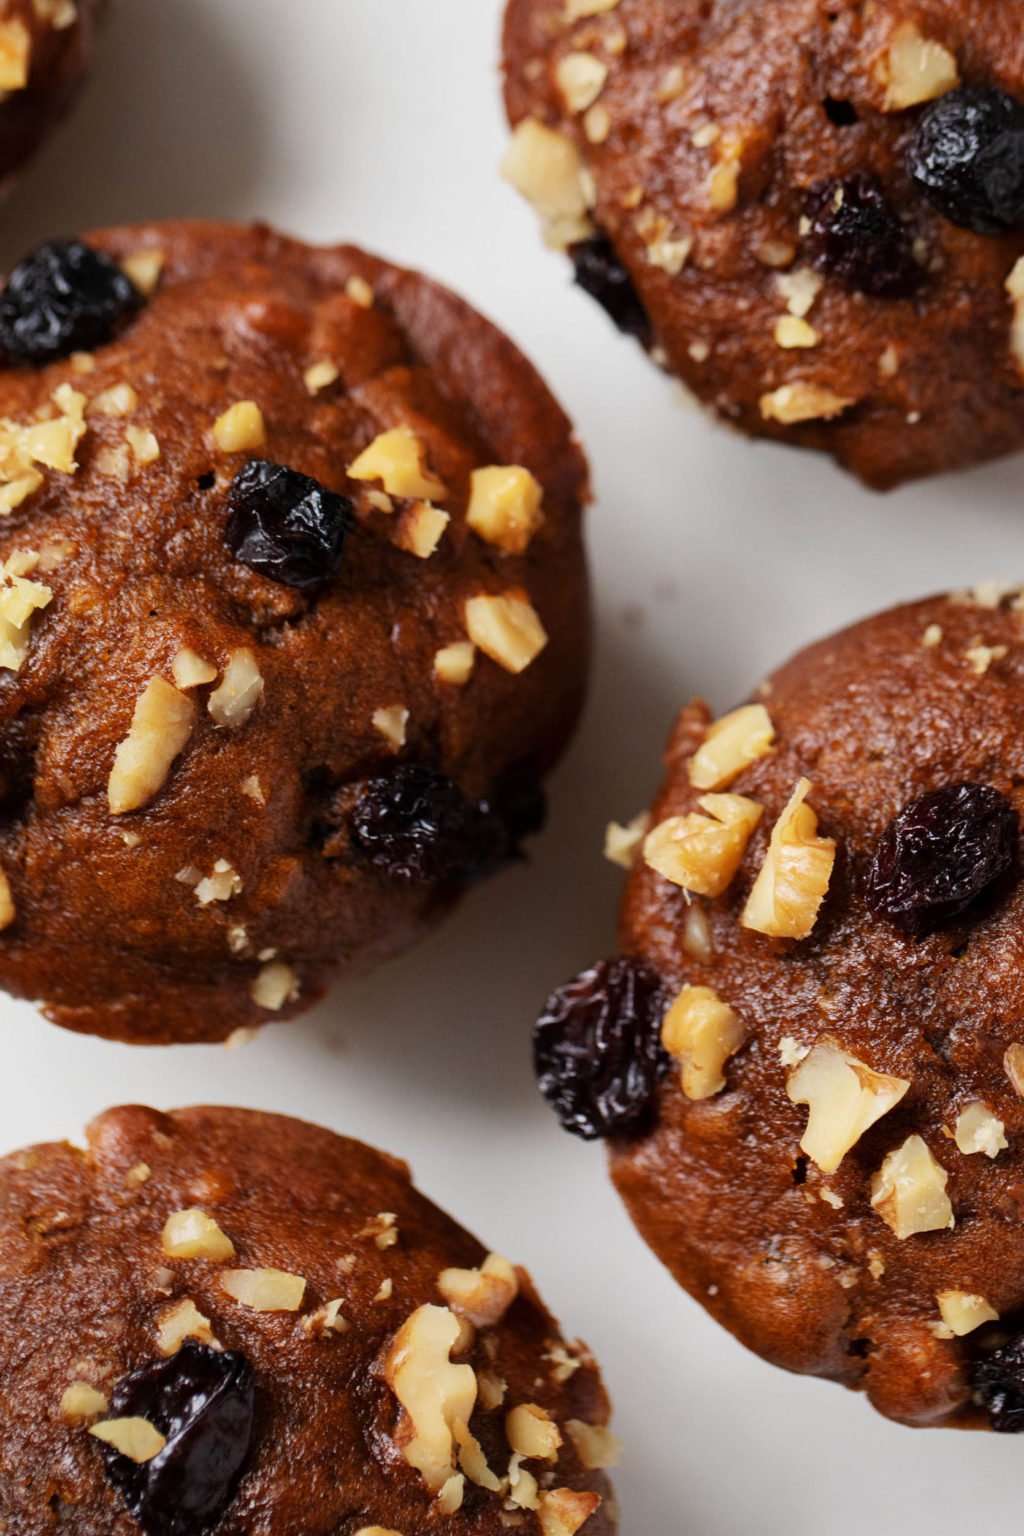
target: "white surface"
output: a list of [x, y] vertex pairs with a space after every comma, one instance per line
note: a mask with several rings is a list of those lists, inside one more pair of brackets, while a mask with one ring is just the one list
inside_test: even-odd
[[550, 987], [610, 948], [620, 876], [599, 858], [604, 821], [639, 809], [658, 780], [660, 748], [675, 707], [697, 690], [724, 707], [787, 653], [848, 619], [931, 589], [1023, 574], [1019, 461], [877, 499], [820, 460], [732, 439], [680, 403], [677, 392], [570, 287], [566, 265], [542, 251], [533, 217], [495, 175], [504, 142], [496, 70], [500, 0], [128, 0], [113, 20], [85, 105], [1, 214], [0, 264], [48, 235], [134, 218], [195, 214], [266, 218], [311, 240], [351, 238], [448, 281], [505, 326], [537, 361], [567, 406], [591, 452], [597, 501], [589, 519], [599, 620], [593, 692], [585, 726], [553, 786], [551, 827], [531, 862], [477, 893], [428, 945], [362, 983], [341, 988], [316, 1014], [234, 1053], [212, 1048], [140, 1052], [59, 1033], [24, 1006], [2, 1004], [3, 1148], [74, 1133], [91, 1114], [115, 1102], [232, 1102], [304, 1115], [409, 1157], [422, 1187], [496, 1248], [529, 1265], [554, 1311], [601, 1357], [628, 1450], [618, 1477], [623, 1536], [850, 1536], [1000, 1530], [1019, 1505], [1019, 1447], [1001, 1438], [901, 1431], [834, 1386], [787, 1377], [746, 1355], [673, 1285], [632, 1231], [604, 1176], [602, 1154], [561, 1134], [533, 1090], [528, 1049], [530, 1019]]

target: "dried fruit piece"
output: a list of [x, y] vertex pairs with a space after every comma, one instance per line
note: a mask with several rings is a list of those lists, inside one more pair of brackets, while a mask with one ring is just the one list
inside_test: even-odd
[[660, 1033], [667, 1000], [660, 976], [642, 961], [622, 957], [602, 961], [556, 990], [549, 998], [534, 1030], [534, 1065], [540, 1091], [556, 1113], [565, 1129], [587, 1141], [635, 1129], [649, 1114], [658, 1084], [671, 1062], [661, 1045]]
[[313, 478], [271, 461], [249, 460], [235, 476], [228, 493], [230, 511], [223, 536], [232, 556], [250, 569], [277, 582], [301, 590], [314, 590], [329, 581], [341, 564], [345, 543], [354, 523], [354, 506], [349, 498], [330, 491]]
[[1018, 815], [1004, 795], [987, 785], [961, 782], [923, 795], [906, 805], [883, 832], [868, 875], [864, 897], [873, 916], [887, 920], [917, 937], [959, 916], [1011, 868], [1020, 844]]
[[44, 244], [14, 268], [0, 297], [0, 350], [9, 362], [41, 365], [104, 345], [142, 304], [142, 296], [125, 273], [111, 258], [74, 239]]
[[921, 283], [924, 271], [914, 257], [912, 233], [890, 206], [880, 179], [873, 172], [857, 171], [815, 185], [809, 194], [806, 212], [809, 225], [806, 240], [808, 255], [815, 266], [848, 289], [877, 297], [905, 297]]
[[805, 801], [812, 787], [806, 778], [799, 781], [791, 799], [775, 825], [763, 866], [751, 891], [741, 919], [742, 926], [771, 936], [802, 939], [811, 933], [829, 886], [836, 853], [836, 841], [817, 835], [818, 816]]
[[1024, 1336], [1018, 1336], [976, 1362], [971, 1374], [971, 1382], [977, 1401], [988, 1410], [990, 1427], [997, 1432], [1015, 1434], [1024, 1432]]
[[349, 815], [349, 827], [354, 848], [361, 857], [395, 878], [421, 883], [441, 883], [462, 878], [473, 867], [479, 834], [480, 810], [450, 778], [417, 764], [402, 764], [385, 777], [374, 778], [364, 786]]
[[834, 1173], [843, 1159], [866, 1131], [899, 1103], [908, 1091], [910, 1081], [877, 1072], [842, 1048], [838, 1042], [827, 1039], [817, 1043], [791, 1073], [787, 1083], [787, 1095], [793, 1103], [807, 1105], [809, 1110], [807, 1126], [800, 1147], [824, 1173]]
[[982, 234], [998, 234], [1024, 227], [1024, 105], [997, 88], [973, 86], [949, 92], [922, 113], [908, 153], [908, 168], [915, 183], [937, 210], [954, 224]]
[[610, 239], [602, 232], [587, 240], [572, 245], [569, 252], [574, 266], [576, 283], [600, 304], [620, 331], [635, 338], [647, 349], [653, 344], [653, 328], [630, 274], [618, 257]]
[[109, 1446], [104, 1449], [106, 1474], [148, 1536], [192, 1536], [219, 1517], [229, 1504], [249, 1450], [253, 1425], [254, 1379], [250, 1364], [240, 1353], [219, 1351], [188, 1339], [174, 1356], [145, 1365], [121, 1380], [112, 1395], [112, 1409], [117, 1415], [144, 1418], [166, 1441], [157, 1454], [140, 1465]]

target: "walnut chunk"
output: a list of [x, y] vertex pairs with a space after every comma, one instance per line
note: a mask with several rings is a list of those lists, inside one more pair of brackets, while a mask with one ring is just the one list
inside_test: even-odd
[[662, 1027], [662, 1043], [667, 1052], [678, 1061], [682, 1069], [682, 1089], [687, 1098], [693, 1101], [705, 1100], [719, 1093], [725, 1086], [724, 1068], [727, 1061], [740, 1049], [746, 1038], [746, 1029], [733, 1009], [710, 988], [702, 986], [684, 986], [667, 1012]]
[[315, 396], [336, 382], [340, 376], [340, 372], [337, 366], [329, 360], [323, 359], [313, 364], [305, 370], [303, 377], [305, 388], [311, 396]]
[[836, 855], [836, 841], [817, 835], [818, 817], [806, 802], [812, 784], [803, 777], [798, 783], [790, 800], [774, 827], [764, 863], [752, 889], [741, 917], [741, 926], [770, 936], [798, 939], [807, 938], [812, 931], [829, 886]]
[[1024, 372], [1024, 256], [1017, 260], [1006, 281], [1005, 287], [1013, 305], [1013, 314], [1010, 331], [1010, 351], [1020, 369]]
[[437, 651], [434, 660], [434, 673], [439, 681], [454, 686], [463, 686], [469, 681], [475, 665], [476, 647], [471, 641], [458, 641], [443, 647]]
[[299, 996], [299, 981], [293, 968], [287, 964], [279, 961], [268, 961], [253, 980], [250, 990], [250, 996], [257, 1006], [271, 1012], [279, 1012], [287, 1004]]
[[107, 1397], [102, 1393], [85, 1381], [76, 1381], [69, 1386], [62, 1395], [60, 1403], [60, 1414], [65, 1421], [71, 1423], [79, 1423], [97, 1419], [108, 1412], [109, 1404]]
[[840, 415], [856, 402], [851, 398], [839, 395], [828, 387], [804, 380], [795, 380], [761, 396], [759, 404], [762, 418], [767, 421], [774, 421], [784, 425], [793, 425], [815, 420], [828, 420]]
[[264, 695], [265, 685], [255, 655], [251, 649], [244, 647], [231, 652], [219, 686], [209, 697], [207, 709], [216, 726], [236, 730], [247, 723]]
[[640, 857], [645, 839], [651, 828], [651, 815], [647, 812], [641, 812], [625, 825], [612, 821], [606, 826], [603, 853], [606, 860], [624, 869], [632, 869]]
[[157, 1329], [157, 1343], [161, 1355], [168, 1356], [175, 1354], [187, 1338], [193, 1338], [209, 1346], [215, 1346], [217, 1342], [213, 1334], [210, 1319], [204, 1316], [191, 1299], [184, 1299], [174, 1306], [159, 1319]]
[[502, 1257], [491, 1253], [478, 1269], [447, 1268], [438, 1277], [438, 1288], [451, 1310], [458, 1316], [467, 1319], [477, 1327], [487, 1328], [496, 1326], [503, 1318], [519, 1293], [518, 1277], [512, 1265]]
[[266, 429], [262, 412], [256, 402], [248, 400], [234, 403], [214, 422], [213, 434], [217, 447], [228, 454], [255, 450], [266, 445]]
[[806, 319], [788, 315], [777, 318], [773, 333], [777, 345], [784, 350], [812, 349], [820, 343], [820, 334]]
[[128, 1417], [100, 1421], [91, 1426], [89, 1434], [111, 1446], [122, 1455], [139, 1465], [145, 1464], [155, 1459], [166, 1446], [166, 1438], [147, 1420], [140, 1417]]
[[999, 1314], [983, 1296], [958, 1290], [946, 1290], [938, 1293], [936, 1298], [943, 1323], [954, 1337], [964, 1337], [986, 1323], [998, 1320]]
[[122, 268], [133, 284], [144, 297], [151, 297], [157, 289], [166, 261], [166, 254], [160, 249], [145, 249], [134, 253], [123, 260], [121, 264]]
[[541, 1536], [574, 1536], [600, 1507], [602, 1500], [600, 1495], [563, 1488], [540, 1493], [538, 1508]]
[[566, 0], [564, 16], [566, 22], [570, 24], [577, 20], [591, 17], [609, 12], [617, 8], [621, 0]]
[[593, 190], [578, 150], [569, 138], [531, 116], [518, 123], [502, 166], [502, 173], [506, 180], [531, 203], [542, 221], [546, 241], [552, 247], [562, 249], [589, 237], [594, 231], [588, 212], [593, 202]]
[[538, 1405], [531, 1403], [525, 1403], [513, 1408], [506, 1417], [506, 1433], [511, 1449], [525, 1460], [556, 1462], [563, 1440], [561, 1432], [547, 1411]]
[[49, 606], [54, 594], [50, 586], [28, 579], [28, 575], [39, 566], [38, 552], [27, 550], [16, 550], [7, 561], [0, 563], [0, 669], [17, 672], [29, 653], [33, 615]]
[[1005, 1050], [1003, 1058], [1003, 1065], [1006, 1075], [1018, 1097], [1024, 1098], [1024, 1045], [1017, 1043], [1013, 1043]]
[[395, 541], [399, 548], [421, 559], [428, 559], [435, 553], [450, 523], [450, 515], [427, 501], [418, 501], [399, 516]]
[[605, 1470], [616, 1467], [621, 1459], [622, 1443], [606, 1426], [592, 1425], [579, 1420], [571, 1419], [566, 1421], [565, 1428], [577, 1451], [581, 1463], [586, 1470]]
[[485, 541], [509, 554], [521, 555], [526, 551], [533, 537], [544, 521], [542, 507], [543, 489], [529, 470], [518, 466], [491, 466], [475, 470], [472, 475], [470, 497], [466, 517], [468, 526]]
[[402, 498], [433, 500], [443, 499], [448, 493], [445, 484], [425, 467], [426, 450], [413, 430], [407, 426], [400, 426], [378, 435], [348, 468], [349, 478], [360, 481], [380, 481], [385, 493]]
[[476, 1401], [477, 1383], [472, 1366], [453, 1363], [449, 1357], [460, 1336], [460, 1324], [452, 1310], [425, 1304], [412, 1313], [396, 1334], [384, 1362], [384, 1379], [404, 1411], [396, 1438], [405, 1461], [419, 1472], [430, 1492], [439, 1495], [456, 1473], [455, 1424], [469, 1425]]
[[186, 1260], [200, 1258], [216, 1262], [222, 1262], [235, 1256], [235, 1247], [231, 1240], [222, 1230], [216, 1221], [199, 1208], [190, 1208], [174, 1212], [166, 1221], [162, 1234], [162, 1251], [169, 1258]]
[[952, 1207], [946, 1191], [948, 1175], [922, 1138], [915, 1134], [887, 1156], [872, 1180], [871, 1204], [899, 1239], [904, 1240], [918, 1233], [952, 1229], [955, 1223]]
[[395, 753], [400, 752], [406, 743], [407, 727], [410, 711], [402, 705], [393, 705], [377, 709], [372, 716], [373, 727], [384, 739]]
[[31, 60], [32, 42], [28, 29], [21, 20], [0, 21], [0, 91], [11, 92], [24, 89], [28, 84]]
[[112, 814], [119, 815], [134, 811], [149, 803], [164, 785], [173, 763], [190, 739], [195, 725], [196, 709], [192, 700], [161, 677], [155, 677], [148, 684], [136, 703], [129, 732], [117, 747], [107, 789], [109, 807]]
[[125, 441], [136, 463], [141, 467], [145, 467], [157, 461], [161, 456], [161, 449], [157, 438], [151, 430], [132, 425], [125, 428]]
[[519, 592], [512, 591], [501, 595], [481, 595], [467, 600], [464, 609], [467, 632], [474, 645], [510, 673], [517, 675], [526, 669], [546, 647], [548, 638], [539, 616], [527, 598]]
[[298, 1311], [302, 1305], [306, 1288], [306, 1280], [297, 1274], [272, 1268], [228, 1269], [220, 1275], [220, 1288], [239, 1303], [255, 1311], [273, 1313]]
[[802, 1151], [825, 1173], [834, 1173], [848, 1153], [866, 1131], [900, 1102], [911, 1086], [909, 1081], [877, 1072], [848, 1052], [836, 1040], [826, 1039], [817, 1043], [788, 1076], [787, 1094], [793, 1104], [809, 1106], [807, 1127], [800, 1144]]
[[671, 882], [692, 893], [710, 897], [718, 896], [728, 888], [740, 866], [750, 837], [762, 816], [764, 808], [755, 801], [733, 794], [706, 794], [697, 801], [704, 815], [694, 812], [682, 817], [672, 817], [656, 825], [644, 839], [643, 856], [646, 864]]
[[695, 787], [708, 792], [726, 788], [749, 766], [771, 751], [775, 738], [775, 731], [767, 710], [762, 703], [744, 706], [722, 717], [709, 727], [703, 743], [691, 759], [688, 768], [689, 781]]
[[347, 280], [345, 287], [345, 292], [348, 298], [361, 309], [369, 310], [374, 307], [376, 295], [372, 285], [364, 278], [358, 275], [354, 275]]
[[226, 859], [218, 859], [215, 863], [211, 874], [200, 879], [194, 887], [195, 895], [201, 906], [207, 906], [217, 902], [227, 902], [243, 891], [243, 881], [231, 864]]
[[954, 1128], [954, 1139], [959, 1150], [966, 1155], [982, 1153], [992, 1159], [1008, 1147], [1004, 1124], [987, 1105], [981, 1102], [973, 1102], [965, 1107], [958, 1116]]
[[574, 114], [583, 113], [595, 103], [603, 90], [608, 78], [608, 65], [592, 53], [585, 51], [573, 51], [563, 56], [556, 65], [555, 74], [557, 86], [567, 109]]
[[886, 86], [884, 110], [888, 112], [902, 111], [937, 98], [955, 88], [960, 80], [958, 64], [954, 55], [942, 45], [924, 37], [915, 23], [907, 21], [895, 29], [886, 54], [879, 60], [876, 70], [879, 81]]

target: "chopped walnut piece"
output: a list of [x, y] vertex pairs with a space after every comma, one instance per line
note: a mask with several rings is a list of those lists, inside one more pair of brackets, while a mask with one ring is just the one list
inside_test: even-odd
[[222, 1262], [235, 1256], [235, 1247], [231, 1240], [222, 1230], [216, 1221], [199, 1208], [190, 1208], [173, 1213], [166, 1221], [162, 1234], [162, 1251], [169, 1258], [186, 1260], [200, 1258], [216, 1262]]
[[584, 133], [588, 141], [592, 144], [604, 144], [610, 136], [612, 128], [612, 118], [606, 107], [602, 103], [597, 102], [585, 112], [582, 120]]
[[61, 1417], [67, 1422], [75, 1423], [97, 1419], [108, 1412], [109, 1404], [107, 1397], [102, 1393], [85, 1381], [76, 1381], [64, 1391], [60, 1403]]
[[476, 1376], [470, 1365], [452, 1363], [450, 1355], [460, 1336], [460, 1323], [451, 1310], [426, 1304], [412, 1313], [395, 1336], [384, 1362], [384, 1378], [404, 1411], [396, 1439], [405, 1461], [419, 1472], [431, 1493], [439, 1494], [456, 1473], [454, 1425], [470, 1423], [477, 1396]]
[[789, 315], [795, 318], [805, 318], [813, 307], [824, 285], [824, 278], [811, 267], [802, 266], [791, 271], [779, 273], [774, 280], [774, 285], [780, 297], [784, 301]]
[[563, 1439], [561, 1432], [547, 1411], [538, 1405], [528, 1403], [519, 1405], [511, 1410], [506, 1417], [506, 1433], [511, 1450], [526, 1460], [556, 1461]]
[[59, 414], [22, 427], [18, 433], [20, 451], [25, 458], [62, 473], [73, 474], [79, 467], [74, 455], [78, 445], [86, 431], [85, 414], [86, 396], [64, 383], [54, 391], [52, 398]]
[[380, 1212], [355, 1235], [358, 1240], [372, 1238], [379, 1249], [384, 1250], [397, 1245], [399, 1238], [396, 1214], [391, 1212]]
[[777, 318], [774, 328], [774, 338], [778, 346], [784, 350], [812, 349], [820, 343], [820, 333], [806, 320], [788, 315]]
[[1024, 1045], [1017, 1043], [1013, 1043], [1005, 1050], [1003, 1058], [1003, 1065], [1006, 1075], [1018, 1097], [1024, 1098]]
[[840, 396], [830, 389], [810, 381], [796, 380], [763, 395], [759, 401], [762, 418], [785, 425], [792, 425], [814, 420], [830, 419], [841, 414], [856, 402], [851, 398]]
[[812, 784], [803, 777], [774, 827], [763, 865], [752, 889], [740, 920], [743, 927], [771, 936], [798, 939], [807, 938], [815, 926], [821, 905], [828, 890], [836, 855], [836, 841], [817, 835], [818, 817], [806, 802]]
[[344, 1303], [342, 1299], [338, 1298], [332, 1300], [302, 1320], [302, 1327], [309, 1334], [320, 1335], [326, 1332], [341, 1334], [349, 1332], [352, 1326], [343, 1315], [342, 1310]]
[[517, 125], [502, 167], [502, 174], [533, 206], [541, 219], [547, 243], [554, 248], [565, 248], [592, 235], [593, 228], [588, 211], [593, 201], [593, 191], [578, 150], [569, 137], [528, 116]]
[[701, 964], [710, 964], [713, 958], [713, 946], [709, 922], [703, 906], [696, 902], [691, 902], [685, 916], [682, 946], [685, 952]]
[[150, 802], [165, 783], [173, 763], [184, 748], [194, 729], [196, 710], [192, 700], [161, 677], [154, 677], [136, 702], [129, 732], [117, 747], [107, 789], [109, 807], [112, 814], [121, 815], [140, 808]]
[[539, 1496], [539, 1515], [541, 1536], [574, 1536], [600, 1507], [602, 1500], [599, 1494], [582, 1492], [565, 1488], [542, 1492]]
[[1013, 314], [1010, 331], [1010, 352], [1024, 372], [1024, 256], [1017, 260], [1006, 281], [1006, 290], [1013, 304]]
[[479, 1399], [482, 1407], [487, 1411], [493, 1411], [502, 1406], [507, 1394], [508, 1386], [507, 1382], [493, 1373], [486, 1371], [479, 1371], [478, 1376]]
[[741, 166], [740, 158], [730, 155], [720, 160], [712, 169], [708, 179], [708, 195], [711, 208], [717, 212], [726, 213], [734, 209], [738, 203]]
[[905, 22], [895, 29], [886, 54], [878, 61], [877, 76], [886, 87], [884, 111], [902, 111], [944, 95], [959, 84], [960, 77], [956, 57], [941, 44], [924, 37], [915, 22]]
[[227, 860], [219, 859], [215, 862], [211, 875], [202, 878], [194, 887], [195, 895], [201, 905], [207, 906], [217, 902], [226, 902], [241, 893], [243, 889], [243, 882], [237, 872]]
[[591, 1425], [579, 1420], [571, 1419], [566, 1422], [565, 1428], [574, 1444], [583, 1467], [588, 1470], [605, 1470], [616, 1467], [621, 1459], [622, 1443], [606, 1426]]
[[439, 1510], [445, 1514], [455, 1514], [461, 1509], [464, 1496], [466, 1478], [461, 1472], [448, 1477], [437, 1495], [436, 1503]]
[[304, 373], [304, 383], [307, 391], [311, 396], [315, 396], [336, 382], [340, 376], [339, 368], [332, 362], [325, 359], [311, 365]]
[[592, 53], [584, 51], [567, 53], [558, 63], [555, 70], [556, 82], [566, 107], [571, 113], [579, 114], [584, 112], [595, 103], [603, 90], [608, 77], [608, 65]]
[[965, 1107], [958, 1115], [954, 1130], [954, 1136], [957, 1147], [965, 1155], [982, 1153], [992, 1159], [1008, 1147], [1004, 1124], [987, 1105], [981, 1102], [973, 1102]]
[[102, 391], [90, 400], [87, 407], [88, 413], [111, 417], [123, 417], [135, 410], [138, 404], [138, 395], [134, 388], [126, 382], [121, 382]]
[[140, 1417], [128, 1417], [100, 1421], [91, 1426], [89, 1434], [111, 1446], [123, 1456], [140, 1465], [145, 1464], [155, 1459], [165, 1447], [167, 1440], [148, 1420]]
[[762, 816], [764, 808], [755, 801], [733, 794], [708, 794], [700, 797], [698, 804], [705, 815], [692, 812], [682, 817], [672, 817], [656, 825], [647, 835], [643, 844], [643, 856], [646, 864], [671, 882], [692, 893], [710, 897], [718, 896], [726, 890], [738, 871], [750, 837]]
[[141, 467], [145, 467], [157, 461], [161, 455], [160, 445], [154, 433], [150, 430], [131, 425], [125, 429], [125, 439], [135, 461]]
[[379, 1526], [365, 1526], [355, 1533], [355, 1536], [400, 1536], [402, 1534], [390, 1528], [386, 1528]]
[[434, 659], [434, 672], [439, 681], [455, 686], [464, 686], [469, 680], [474, 668], [476, 653], [476, 646], [471, 641], [461, 641], [452, 643], [438, 650]]
[[345, 291], [348, 298], [359, 307], [368, 310], [373, 308], [375, 301], [375, 292], [370, 283], [364, 278], [358, 275], [354, 275], [348, 279], [345, 285]]
[[469, 637], [478, 648], [510, 673], [519, 674], [534, 661], [548, 643], [548, 637], [536, 610], [523, 594], [514, 591], [499, 595], [482, 595], [469, 599], [465, 605], [465, 620]]
[[184, 1299], [176, 1304], [159, 1319], [157, 1330], [157, 1342], [161, 1355], [170, 1356], [177, 1352], [187, 1338], [193, 1338], [209, 1346], [216, 1346], [217, 1342], [212, 1331], [210, 1319], [204, 1316], [190, 1299]]
[[156, 291], [166, 262], [165, 252], [157, 249], [147, 249], [136, 252], [124, 259], [120, 265], [133, 284], [144, 296], [149, 297]]
[[542, 509], [543, 488], [529, 470], [518, 466], [491, 466], [475, 470], [472, 475], [470, 497], [466, 517], [467, 523], [482, 539], [510, 554], [523, 554], [544, 520]]
[[306, 1288], [306, 1281], [302, 1276], [272, 1268], [225, 1270], [220, 1276], [221, 1290], [241, 1304], [258, 1312], [296, 1312], [301, 1308]]
[[76, 23], [79, 13], [75, 0], [33, 0], [33, 8], [37, 17], [55, 31], [64, 31]]
[[999, 1315], [984, 1296], [957, 1290], [948, 1290], [938, 1293], [936, 1297], [943, 1323], [954, 1337], [964, 1337], [986, 1323], [998, 1320]]
[[647, 812], [641, 812], [626, 825], [612, 821], [606, 827], [604, 845], [604, 856], [606, 860], [624, 869], [632, 869], [641, 855], [644, 841], [651, 827], [651, 815]]
[[918, 1233], [950, 1229], [955, 1225], [953, 1210], [946, 1191], [948, 1176], [920, 1135], [910, 1135], [901, 1146], [888, 1154], [872, 1181], [871, 1204], [899, 1239], [903, 1240]]
[[35, 551], [17, 550], [4, 562], [0, 563], [0, 669], [17, 672], [29, 653], [33, 614], [45, 609], [53, 599], [53, 590], [46, 585], [26, 578], [39, 565], [39, 556]]
[[501, 1321], [518, 1295], [519, 1283], [514, 1267], [506, 1260], [491, 1253], [479, 1269], [447, 1268], [438, 1277], [438, 1289], [453, 1312], [482, 1328], [494, 1327]]
[[247, 723], [264, 695], [265, 685], [254, 652], [247, 647], [231, 651], [220, 685], [208, 698], [208, 711], [217, 726], [229, 729], [239, 728]]
[[409, 426], [400, 426], [378, 435], [348, 468], [349, 478], [360, 481], [380, 481], [386, 493], [400, 498], [434, 500], [443, 499], [447, 494], [447, 488], [442, 481], [425, 468], [425, 448], [415, 433]]
[[740, 1049], [746, 1038], [746, 1029], [733, 1009], [721, 1000], [711, 988], [700, 986], [684, 986], [666, 1014], [662, 1028], [662, 1043], [666, 1051], [678, 1061], [682, 1069], [682, 1091], [691, 1101], [700, 1101], [715, 1095], [725, 1087], [724, 1067], [727, 1061]]
[[279, 961], [270, 961], [264, 965], [253, 981], [250, 990], [250, 996], [257, 1006], [271, 1012], [278, 1012], [287, 1004], [299, 996], [299, 981], [293, 968], [287, 964]]
[[807, 1127], [800, 1144], [802, 1151], [825, 1173], [834, 1173], [848, 1153], [866, 1131], [900, 1102], [910, 1088], [910, 1081], [877, 1072], [846, 1051], [835, 1040], [827, 1039], [818, 1042], [790, 1074], [787, 1083], [787, 1095], [794, 1104], [809, 1106]]
[[688, 768], [689, 783], [702, 790], [715, 791], [726, 788], [749, 766], [771, 751], [775, 738], [775, 730], [767, 710], [762, 703], [744, 706], [720, 718], [708, 728], [704, 741], [691, 759]]
[[536, 1511], [539, 1507], [539, 1490], [537, 1479], [521, 1465], [523, 1458], [513, 1453], [508, 1466], [509, 1504], [516, 1508]]
[[0, 21], [0, 91], [6, 92], [22, 90], [28, 85], [32, 46], [31, 34], [21, 20]]
[[450, 523], [450, 515], [429, 502], [418, 501], [400, 515], [395, 542], [399, 548], [421, 559], [429, 559], [435, 552]]
[[406, 745], [406, 731], [409, 718], [409, 710], [398, 704], [375, 710], [372, 719], [373, 728], [388, 742], [393, 751], [398, 752]]
[[218, 448], [227, 453], [250, 451], [264, 446], [266, 442], [266, 429], [262, 412], [256, 402], [249, 400], [234, 403], [215, 421], [213, 428], [213, 436]]
[[566, 0], [564, 17], [567, 23], [571, 23], [577, 20], [591, 17], [613, 11], [618, 5], [621, 0]]
[[176, 687], [183, 691], [193, 687], [202, 686], [214, 681], [217, 676], [217, 668], [186, 646], [177, 653], [172, 663], [171, 672]]
[[497, 1493], [504, 1493], [506, 1485], [490, 1470], [483, 1450], [476, 1438], [464, 1423], [458, 1422], [453, 1426], [453, 1434], [458, 1447], [458, 1457], [460, 1468], [472, 1483], [490, 1492]]

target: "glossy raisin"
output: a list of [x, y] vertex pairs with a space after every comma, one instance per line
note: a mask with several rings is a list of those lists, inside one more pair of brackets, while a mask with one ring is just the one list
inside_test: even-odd
[[341, 565], [346, 539], [354, 523], [354, 506], [349, 498], [326, 489], [315, 479], [271, 461], [251, 460], [238, 471], [229, 490], [229, 514], [224, 533], [225, 541], [233, 556], [248, 568], [279, 583], [302, 590], [316, 589], [329, 581]]
[[1017, 1337], [976, 1362], [971, 1373], [971, 1384], [978, 1402], [988, 1411], [991, 1428], [997, 1432], [1015, 1434], [1024, 1432], [1024, 1338]]
[[1011, 803], [996, 789], [977, 783], [959, 783], [922, 795], [904, 807], [883, 833], [870, 868], [866, 889], [867, 906], [876, 918], [886, 919], [914, 935], [924, 934], [959, 916], [1010, 869], [1018, 857], [1019, 819]]
[[66, 357], [77, 351], [91, 351], [111, 340], [123, 324], [143, 304], [142, 296], [115, 261], [75, 239], [44, 244], [14, 268], [0, 296], [0, 351], [8, 362], [41, 365]]
[[990, 87], [967, 87], [947, 93], [925, 109], [917, 125], [907, 158], [911, 177], [932, 205], [952, 223], [982, 234], [999, 234], [1024, 228], [1024, 106], [1006, 93]]
[[476, 863], [480, 826], [479, 808], [452, 779], [429, 768], [414, 764], [402, 764], [386, 775], [365, 783], [349, 814], [349, 829], [354, 849], [363, 859], [391, 876], [417, 883], [443, 883], [464, 878]]
[[577, 284], [603, 307], [620, 331], [637, 339], [647, 349], [654, 343], [651, 324], [629, 272], [619, 259], [609, 238], [601, 232], [588, 240], [574, 244], [570, 250]]
[[534, 1066], [541, 1093], [555, 1111], [565, 1129], [587, 1141], [636, 1130], [649, 1118], [657, 1085], [671, 1063], [661, 1044], [661, 1027], [668, 1000], [659, 974], [641, 961], [620, 957], [600, 962], [552, 993], [536, 1024], [534, 1036]]
[[536, 771], [532, 765], [523, 763], [515, 766], [501, 775], [484, 798], [478, 803], [480, 826], [475, 862], [475, 872], [484, 876], [510, 861], [522, 857], [522, 840], [540, 832], [545, 825], [547, 812], [546, 796]]
[[174, 1356], [149, 1363], [118, 1382], [111, 1401], [111, 1416], [146, 1418], [166, 1439], [166, 1445], [152, 1461], [139, 1465], [107, 1445], [104, 1452], [106, 1474], [148, 1536], [193, 1536], [216, 1520], [230, 1503], [250, 1448], [254, 1409], [254, 1378], [251, 1366], [241, 1353], [218, 1351], [188, 1339]]
[[815, 267], [850, 290], [877, 297], [901, 297], [913, 292], [924, 275], [913, 253], [913, 240], [907, 227], [890, 206], [880, 179], [871, 172], [859, 171], [814, 185], [808, 196], [806, 212], [809, 225], [805, 238], [807, 254]]

